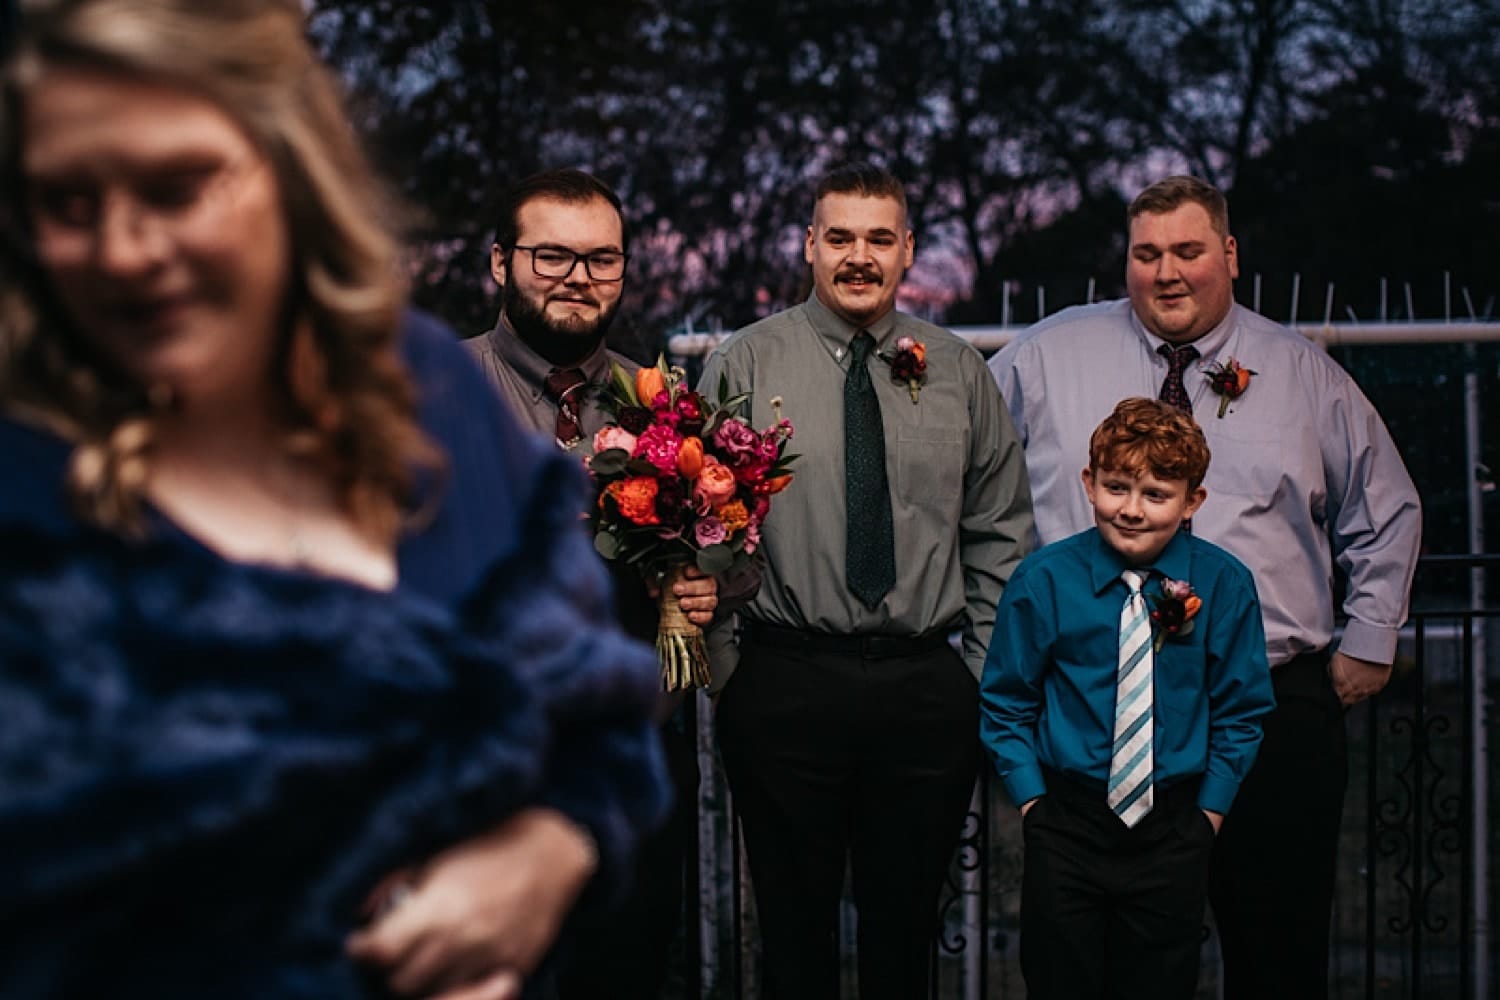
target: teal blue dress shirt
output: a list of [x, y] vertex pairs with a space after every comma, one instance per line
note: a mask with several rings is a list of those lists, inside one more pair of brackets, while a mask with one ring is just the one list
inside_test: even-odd
[[[1119, 619], [1128, 591], [1120, 573], [1131, 566], [1093, 528], [1040, 549], [1022, 562], [1002, 595], [981, 681], [981, 738], [1013, 802], [1019, 804], [1046, 793], [1043, 767], [1096, 784], [1103, 797], [1113, 736]], [[1191, 630], [1166, 637], [1154, 659], [1154, 779], [1160, 788], [1201, 774], [1198, 806], [1217, 813], [1227, 812], [1255, 757], [1262, 735], [1261, 719], [1274, 705], [1260, 610], [1251, 573], [1226, 550], [1181, 531], [1149, 568], [1151, 575], [1143, 590], [1149, 600], [1160, 593], [1162, 579], [1187, 580], [1202, 603]]]

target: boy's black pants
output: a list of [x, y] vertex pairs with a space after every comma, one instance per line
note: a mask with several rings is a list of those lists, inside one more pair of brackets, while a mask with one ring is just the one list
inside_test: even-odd
[[1021, 910], [1021, 962], [1030, 1000], [1110, 1000], [1191, 998], [1196, 990], [1210, 859], [1214, 837], [1212, 825], [1196, 803], [1199, 781], [1194, 778], [1155, 792], [1155, 807], [1132, 829], [1127, 829], [1107, 806], [1103, 787], [1047, 772], [1047, 791], [1023, 819], [1024, 859]]

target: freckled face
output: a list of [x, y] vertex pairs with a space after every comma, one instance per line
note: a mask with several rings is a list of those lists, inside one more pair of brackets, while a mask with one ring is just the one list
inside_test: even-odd
[[891, 197], [867, 197], [855, 194], [831, 193], [818, 201], [805, 241], [805, 258], [812, 267], [815, 293], [824, 306], [855, 326], [869, 326], [893, 310], [899, 284], [914, 255], [914, 239], [900, 202]]
[[95, 72], [53, 68], [32, 87], [25, 102], [22, 164], [26, 204], [37, 254], [58, 299], [81, 335], [145, 386], [165, 385], [187, 400], [264, 389], [280, 334], [291, 265], [290, 238], [273, 169], [236, 122], [211, 102], [169, 86]]
[[1207, 210], [1195, 202], [1188, 202], [1167, 213], [1142, 213], [1131, 221], [1126, 280], [1132, 307], [1147, 329], [1170, 343], [1186, 344], [1208, 333], [1226, 317], [1233, 303], [1233, 282], [1238, 276], [1237, 247], [1233, 237], [1216, 233]]
[[1162, 480], [1148, 474], [1139, 476], [1115, 470], [1086, 468], [1082, 474], [1089, 501], [1093, 507], [1096, 526], [1106, 542], [1133, 566], [1147, 565], [1157, 558], [1175, 535], [1183, 521], [1193, 516], [1206, 498], [1207, 492], [1201, 485], [1192, 491], [1188, 489], [1186, 480]]

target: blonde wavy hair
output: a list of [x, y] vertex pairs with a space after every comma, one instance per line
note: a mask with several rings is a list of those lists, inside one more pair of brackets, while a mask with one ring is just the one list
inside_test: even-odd
[[382, 542], [394, 541], [407, 515], [419, 508], [418, 485], [442, 467], [441, 455], [415, 421], [415, 393], [397, 350], [399, 324], [408, 296], [390, 206], [398, 203], [376, 178], [348, 121], [339, 84], [311, 49], [301, 0], [24, 0], [17, 42], [0, 75], [0, 392], [8, 411], [44, 422], [76, 444], [67, 485], [83, 516], [111, 530], [136, 531], [148, 474], [155, 419], [169, 403], [128, 378], [84, 341], [55, 298], [32, 246], [21, 161], [21, 124], [28, 92], [48, 66], [77, 66], [175, 86], [209, 100], [235, 120], [267, 159], [278, 180], [293, 253], [292, 274], [274, 387], [289, 453], [314, 458], [327, 471], [348, 514], [361, 531]]

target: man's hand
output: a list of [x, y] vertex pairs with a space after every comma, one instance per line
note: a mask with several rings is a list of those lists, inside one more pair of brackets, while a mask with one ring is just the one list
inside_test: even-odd
[[1201, 810], [1212, 827], [1216, 837], [1222, 826], [1224, 819], [1224, 814], [1215, 812], [1205, 809]]
[[346, 950], [355, 959], [382, 968], [389, 988], [400, 996], [440, 996], [446, 1000], [509, 1000], [520, 995], [520, 981], [536, 967], [555, 937], [567, 913], [592, 874], [597, 861], [594, 845], [585, 833], [556, 810], [531, 807], [493, 831], [446, 849], [423, 867], [411, 888], [378, 921], [349, 937]]
[[[696, 565], [688, 564], [684, 569], [683, 579], [673, 585], [673, 592], [678, 598], [682, 609], [692, 624], [705, 628], [712, 624], [714, 611], [718, 605], [718, 581], [716, 577], [706, 576]], [[660, 596], [660, 586], [649, 581], [646, 588], [653, 598]]]
[[1334, 690], [1345, 707], [1354, 705], [1378, 693], [1389, 681], [1393, 667], [1351, 657], [1336, 651], [1332, 656], [1328, 667]]

